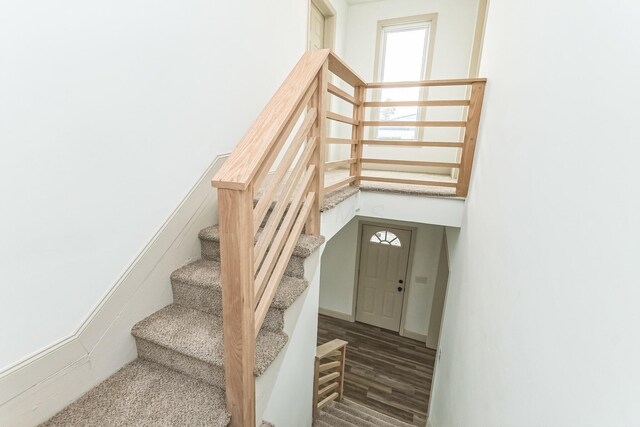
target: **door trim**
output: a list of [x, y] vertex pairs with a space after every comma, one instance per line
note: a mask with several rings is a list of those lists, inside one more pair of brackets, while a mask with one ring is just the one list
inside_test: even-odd
[[311, 5], [313, 4], [321, 12], [325, 19], [324, 36], [324, 47], [335, 51], [335, 44], [336, 22], [337, 13], [335, 9], [332, 5], [329, 0], [310, 0], [308, 6], [307, 40], [306, 46], [306, 50], [309, 50], [310, 46], [310, 39], [309, 35], [311, 27]]
[[351, 321], [355, 322], [356, 315], [359, 277], [360, 267], [363, 226], [367, 225], [381, 227], [390, 227], [409, 231], [411, 235], [408, 258], [407, 271], [404, 285], [405, 285], [401, 315], [399, 335], [405, 337], [412, 338], [411, 333], [405, 330], [406, 312], [411, 284], [412, 271], [414, 252], [418, 229], [415, 227], [397, 224], [391, 221], [377, 221], [360, 220], [358, 224], [358, 240], [356, 254], [356, 265], [352, 300]]

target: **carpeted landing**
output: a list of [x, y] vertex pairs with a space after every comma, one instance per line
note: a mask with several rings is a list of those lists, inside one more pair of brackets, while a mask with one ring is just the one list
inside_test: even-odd
[[[136, 324], [132, 330], [138, 353], [138, 359], [104, 381], [44, 424], [48, 427], [105, 426], [226, 426], [230, 419], [225, 407], [223, 344], [219, 233], [217, 225], [202, 230], [199, 234], [202, 258], [186, 265], [171, 274], [174, 303], [156, 312]], [[256, 364], [254, 374], [258, 377], [270, 366], [289, 339], [284, 332], [284, 312], [307, 288], [308, 284], [304, 277], [304, 262], [324, 241], [324, 237], [301, 235], [256, 341]]]
[[413, 426], [349, 400], [344, 398], [342, 402], [335, 402], [323, 409], [314, 424], [315, 427], [413, 427]]

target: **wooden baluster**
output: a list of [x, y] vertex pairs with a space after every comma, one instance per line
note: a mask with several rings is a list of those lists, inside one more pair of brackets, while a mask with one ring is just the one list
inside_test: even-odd
[[352, 139], [357, 143], [351, 146], [351, 154], [349, 158], [356, 159], [355, 163], [350, 166], [350, 176], [355, 176], [356, 178], [351, 185], [359, 188], [362, 168], [362, 152], [363, 150], [362, 143], [364, 135], [364, 127], [362, 123], [364, 120], [364, 103], [366, 99], [366, 86], [358, 86], [354, 88], [354, 98], [360, 105], [353, 105], [353, 117], [358, 123], [352, 130]]
[[340, 377], [339, 396], [338, 401], [342, 401], [344, 393], [344, 377], [345, 373], [346, 355], [346, 350], [347, 348], [345, 343], [341, 350], [340, 359]]
[[255, 363], [254, 282], [253, 249], [254, 245], [253, 226], [253, 189], [250, 185], [247, 190], [233, 190], [220, 188], [218, 192], [219, 208], [221, 272], [225, 366], [225, 376], [228, 411], [231, 415], [231, 425], [235, 427], [255, 426], [255, 388], [254, 367]]
[[323, 204], [324, 198], [324, 164], [326, 160], [326, 148], [327, 128], [326, 124], [328, 93], [327, 89], [328, 85], [328, 62], [325, 62], [318, 74], [318, 88], [311, 101], [311, 107], [317, 109], [317, 116], [316, 125], [311, 129], [310, 137], [316, 137], [317, 145], [311, 159], [310, 164], [315, 165], [316, 172], [311, 184], [311, 191], [315, 192], [315, 200], [305, 227], [305, 234], [320, 235], [320, 210]]
[[460, 166], [456, 191], [456, 195], [460, 197], [466, 197], [468, 192], [475, 149], [483, 100], [485, 86], [486, 82], [476, 82], [472, 84], [472, 89], [470, 99], [470, 104], [468, 108], [467, 123], [465, 131], [464, 142], [460, 163]]
[[318, 414], [318, 408], [317, 408], [319, 400], [318, 391], [319, 393], [319, 386], [318, 382], [319, 378], [319, 372], [320, 358], [315, 357], [314, 366], [314, 375], [313, 398], [313, 413], [312, 411], [313, 416], [312, 421], [316, 421]]

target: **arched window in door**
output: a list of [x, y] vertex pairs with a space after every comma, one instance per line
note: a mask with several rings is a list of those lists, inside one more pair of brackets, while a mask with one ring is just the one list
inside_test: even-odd
[[399, 247], [403, 246], [402, 245], [400, 240], [393, 232], [386, 230], [376, 232], [370, 239], [370, 242], [375, 243]]

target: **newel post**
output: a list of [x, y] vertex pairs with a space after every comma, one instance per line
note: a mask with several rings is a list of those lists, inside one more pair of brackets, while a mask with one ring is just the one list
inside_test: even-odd
[[468, 108], [467, 121], [466, 125], [459, 172], [458, 181], [456, 189], [456, 195], [460, 197], [466, 197], [468, 192], [478, 131], [485, 87], [486, 82], [477, 82], [472, 84], [470, 100], [470, 104]]
[[356, 161], [350, 165], [350, 176], [355, 176], [356, 178], [352, 185], [359, 188], [360, 182], [360, 178], [362, 174], [362, 153], [363, 149], [362, 142], [364, 138], [364, 127], [362, 123], [364, 120], [364, 103], [366, 99], [366, 86], [358, 86], [354, 88], [354, 97], [357, 103], [358, 104], [353, 106], [353, 118], [357, 121], [357, 125], [353, 126], [352, 133], [352, 139], [354, 143], [351, 146], [351, 153], [350, 158]]
[[328, 87], [328, 61], [325, 61], [317, 76], [318, 82], [317, 90], [311, 98], [310, 107], [317, 109], [317, 115], [316, 122], [312, 128], [310, 134], [310, 141], [314, 136], [316, 140], [316, 147], [309, 162], [315, 166], [315, 173], [310, 186], [310, 191], [315, 192], [315, 196], [314, 203], [305, 227], [305, 234], [320, 235], [320, 210], [324, 201], [324, 168], [326, 160], [327, 117]]
[[254, 280], [253, 257], [254, 238], [253, 233], [253, 188], [242, 190], [218, 188], [221, 271], [224, 335], [225, 377], [227, 401], [227, 408], [231, 415], [231, 425], [235, 427], [255, 426], [255, 384], [254, 371], [255, 359]]

